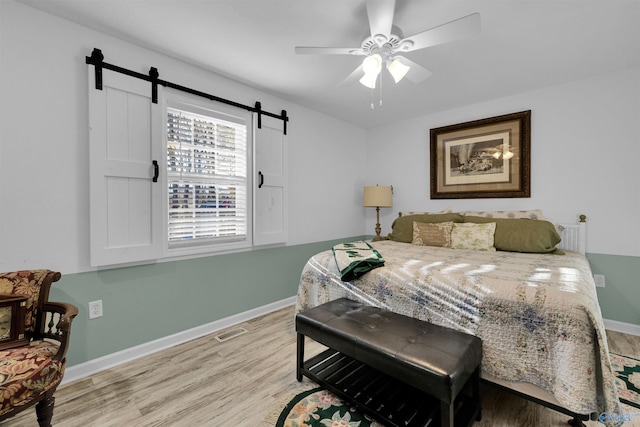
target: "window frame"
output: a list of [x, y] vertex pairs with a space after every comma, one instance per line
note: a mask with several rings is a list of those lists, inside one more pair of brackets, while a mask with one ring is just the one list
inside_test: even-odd
[[[162, 226], [164, 257], [181, 257], [193, 255], [212, 254], [222, 252], [231, 252], [253, 248], [253, 182], [254, 158], [253, 149], [254, 137], [252, 113], [217, 102], [183, 94], [171, 89], [164, 89], [160, 98], [163, 129], [162, 130], [162, 150], [163, 154], [159, 166], [161, 174], [163, 213], [163, 222]], [[245, 218], [246, 233], [244, 237], [233, 236], [228, 238], [205, 239], [191, 243], [169, 243], [169, 226], [168, 155], [168, 142], [167, 117], [169, 108], [180, 110], [228, 121], [246, 126], [246, 214]]]

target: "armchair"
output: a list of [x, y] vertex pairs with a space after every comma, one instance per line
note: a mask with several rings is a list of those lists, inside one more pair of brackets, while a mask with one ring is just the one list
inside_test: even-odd
[[27, 297], [25, 306], [24, 329], [26, 345], [0, 350], [0, 421], [13, 416], [25, 409], [35, 405], [39, 427], [49, 427], [53, 416], [54, 400], [53, 394], [62, 380], [66, 365], [66, 354], [68, 347], [71, 322], [78, 312], [77, 308], [72, 304], [48, 301], [50, 286], [61, 278], [61, 273], [48, 270], [26, 270], [8, 273], [0, 273], [0, 294], [20, 295]]

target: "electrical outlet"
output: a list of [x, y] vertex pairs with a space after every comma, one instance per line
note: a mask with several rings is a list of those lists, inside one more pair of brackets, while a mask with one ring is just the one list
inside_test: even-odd
[[103, 315], [103, 311], [102, 300], [96, 300], [98, 301], [93, 301], [88, 303], [89, 309], [89, 319], [93, 319], [104, 316]]
[[594, 279], [596, 287], [605, 287], [605, 276], [601, 274], [594, 274]]

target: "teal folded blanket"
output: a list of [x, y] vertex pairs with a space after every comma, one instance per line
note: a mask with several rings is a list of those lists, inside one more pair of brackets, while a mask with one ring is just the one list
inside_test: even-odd
[[365, 241], [358, 241], [350, 243], [345, 243], [333, 246], [332, 250], [339, 270], [341, 274], [341, 280], [345, 281], [349, 281], [357, 278], [371, 270], [380, 267], [384, 265], [384, 260], [380, 253]]

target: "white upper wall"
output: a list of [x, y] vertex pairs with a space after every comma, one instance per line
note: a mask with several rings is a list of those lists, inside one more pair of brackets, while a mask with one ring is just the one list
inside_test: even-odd
[[[368, 182], [394, 186], [394, 206], [390, 209], [381, 209], [381, 222], [384, 234], [390, 232], [391, 223], [400, 210], [423, 211], [438, 211], [451, 206], [456, 210], [542, 209], [545, 216], [557, 222], [575, 223], [579, 214], [587, 215], [587, 252], [618, 255], [640, 256], [640, 198], [638, 166], [640, 159], [640, 68], [632, 68], [597, 77], [417, 118], [368, 131], [367, 144]], [[429, 159], [430, 129], [524, 110], [532, 110], [531, 151], [531, 198], [430, 200], [430, 163]], [[367, 228], [373, 230], [375, 214], [367, 213]]]
[[366, 133], [363, 129], [308, 109], [182, 62], [86, 28], [9, 0], [0, 0], [0, 201], [0, 271], [34, 268], [47, 268], [67, 273], [89, 270], [88, 100], [87, 66], [85, 60], [95, 46], [103, 51], [106, 62], [146, 74], [152, 66], [159, 69], [160, 78], [247, 105], [260, 101], [264, 110], [277, 113], [284, 108], [289, 116], [288, 132], [290, 193], [289, 210], [289, 245], [360, 235], [364, 232], [363, 213], [358, 189], [364, 186]]
[[[161, 78], [250, 105], [260, 100], [264, 109], [275, 112], [285, 109], [290, 117], [288, 142], [290, 171], [289, 233], [291, 245], [373, 233], [376, 210], [361, 208], [363, 185], [394, 185], [394, 208], [381, 210], [383, 233], [387, 234], [398, 210], [439, 210], [451, 205], [456, 209], [520, 209], [539, 208], [556, 222], [574, 222], [580, 213], [588, 215], [588, 252], [640, 256], [640, 192], [638, 188], [637, 163], [640, 158], [640, 69], [630, 69], [594, 78], [417, 118], [368, 131], [179, 61], [69, 22], [10, 0], [0, 0], [0, 271], [45, 267], [68, 273], [89, 270], [88, 251], [88, 195], [87, 66], [84, 61], [94, 47], [102, 49], [107, 61], [146, 74], [152, 65], [159, 70]], [[523, 199], [429, 200], [429, 132], [431, 128], [528, 109], [532, 109], [532, 198]]]

